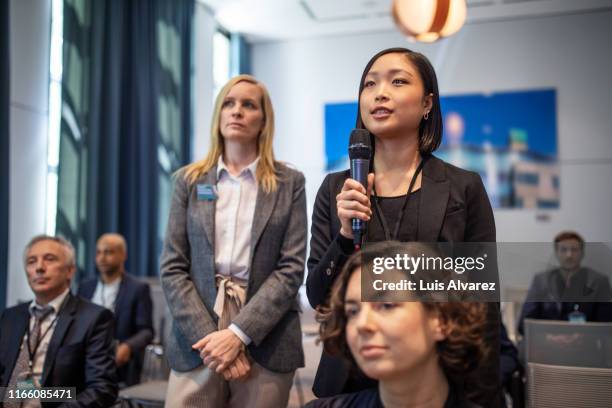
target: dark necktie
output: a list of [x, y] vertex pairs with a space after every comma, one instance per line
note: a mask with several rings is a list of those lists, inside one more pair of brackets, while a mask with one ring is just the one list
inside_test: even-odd
[[41, 325], [44, 320], [48, 316], [53, 312], [53, 308], [51, 306], [47, 305], [40, 307], [37, 304], [32, 310], [32, 314], [35, 318], [35, 322], [29, 340], [31, 350], [34, 350], [40, 340], [41, 332]]
[[[16, 362], [7, 387], [10, 388], [15, 388], [19, 380], [24, 380], [24, 375], [30, 371], [28, 364], [29, 360], [28, 348], [25, 341], [29, 341], [31, 350], [33, 351], [39, 341], [41, 334], [41, 323], [53, 312], [53, 308], [50, 305], [42, 306], [35, 305], [31, 311], [32, 315], [35, 319], [34, 325], [27, 340], [25, 338], [22, 344], [19, 355]], [[21, 403], [13, 403], [5, 402], [4, 407], [8, 408], [19, 407]]]

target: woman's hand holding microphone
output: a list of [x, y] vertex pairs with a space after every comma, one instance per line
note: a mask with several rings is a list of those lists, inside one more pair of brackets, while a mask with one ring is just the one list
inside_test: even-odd
[[336, 196], [337, 208], [337, 214], [341, 224], [340, 234], [346, 238], [353, 239], [352, 223], [352, 219], [360, 219], [366, 222], [370, 220], [372, 214], [370, 198], [374, 181], [374, 174], [370, 173], [367, 178], [368, 182], [367, 190], [362, 184], [355, 180], [350, 178], [346, 179], [340, 193]]

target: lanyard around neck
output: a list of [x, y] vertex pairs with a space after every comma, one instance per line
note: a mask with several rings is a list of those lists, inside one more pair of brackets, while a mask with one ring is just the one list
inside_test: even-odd
[[[70, 294], [68, 294], [62, 302], [54, 318], [44, 332], [37, 338], [33, 349], [31, 348], [30, 341], [31, 331], [29, 325], [28, 326], [26, 344], [29, 359], [28, 362], [29, 369], [32, 370], [34, 365], [34, 361], [37, 351], [43, 340], [57, 321], [64, 306], [65, 305]], [[40, 328], [44, 319], [40, 319], [38, 323]]]
[[418, 176], [421, 172], [424, 164], [424, 160], [421, 160], [411, 179], [405, 199], [400, 212], [399, 216], [397, 220], [393, 231], [393, 235], [391, 235], [388, 226], [387, 221], [382, 212], [379, 205], [379, 199], [374, 186], [373, 191], [375, 195], [374, 205], [377, 216], [380, 221], [383, 230], [387, 241], [396, 240], [398, 239], [399, 231], [407, 205], [410, 196], [412, 192]]

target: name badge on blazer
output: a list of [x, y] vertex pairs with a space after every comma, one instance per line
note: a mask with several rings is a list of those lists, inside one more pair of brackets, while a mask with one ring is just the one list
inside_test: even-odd
[[197, 184], [196, 189], [197, 187], [197, 201], [212, 201], [216, 200], [218, 196], [216, 186], [209, 184]]

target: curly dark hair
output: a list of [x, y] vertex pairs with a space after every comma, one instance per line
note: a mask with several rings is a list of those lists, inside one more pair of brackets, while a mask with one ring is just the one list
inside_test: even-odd
[[[478, 302], [443, 301], [421, 302], [427, 311], [437, 313], [444, 324], [446, 339], [437, 343], [437, 351], [441, 367], [449, 378], [461, 378], [474, 371], [490, 352], [491, 347], [487, 340], [487, 304]], [[394, 243], [384, 242], [370, 245], [361, 252], [353, 254], [347, 261], [333, 285], [328, 304], [317, 309], [317, 320], [320, 324], [320, 339], [323, 343], [325, 351], [333, 355], [342, 356], [349, 360], [352, 364], [356, 364], [346, 342], [346, 318], [344, 308], [344, 301], [349, 279], [358, 267], [372, 267], [371, 260], [376, 256], [383, 256], [393, 253], [405, 253], [416, 257], [422, 255], [434, 256], [439, 253], [429, 245], [415, 242], [407, 243]], [[432, 281], [441, 275], [421, 274]]]

